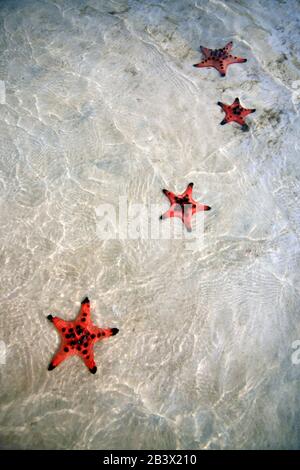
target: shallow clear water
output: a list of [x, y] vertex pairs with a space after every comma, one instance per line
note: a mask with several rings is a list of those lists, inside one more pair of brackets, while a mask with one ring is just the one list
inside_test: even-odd
[[[0, 364], [1, 395], [0, 440], [1, 448], [143, 449], [300, 448], [300, 365], [292, 363], [293, 341], [300, 339], [299, 220], [300, 5], [298, 1], [194, 1], [2, 0], [0, 14], [0, 78], [5, 84], [5, 98], [0, 106], [1, 290], [0, 339], [7, 351]], [[186, 240], [101, 240], [97, 234], [97, 208], [104, 203], [118, 204], [119, 195], [126, 196], [131, 203], [158, 204], [167, 207], [161, 188], [182, 192], [190, 180], [194, 182], [194, 198], [213, 207], [204, 217], [204, 241], [196, 250], [187, 249]], [[49, 374], [47, 366], [59, 343], [58, 334], [45, 318], [50, 313], [73, 320], [85, 295], [91, 297], [93, 321], [100, 326], [118, 326], [120, 334], [96, 346], [97, 375], [92, 376], [77, 358], [71, 358]], [[200, 61], [199, 44], [216, 49], [233, 40], [234, 54], [248, 58], [247, 64], [232, 65], [223, 80], [214, 69], [195, 69], [191, 65]], [[251, 130], [247, 133], [232, 125], [218, 126], [223, 117], [216, 101], [231, 103], [237, 95], [244, 106], [258, 110], [248, 118]]]

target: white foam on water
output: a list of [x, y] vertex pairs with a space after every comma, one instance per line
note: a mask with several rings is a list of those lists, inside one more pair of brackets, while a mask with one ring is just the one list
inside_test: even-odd
[[[123, 449], [299, 448], [300, 366], [292, 362], [293, 342], [300, 339], [299, 224], [299, 201], [300, 9], [298, 1], [185, 1], [13, 0], [1, 2], [0, 20], [1, 38], [0, 80], [5, 83], [5, 95], [0, 103], [1, 291], [0, 339], [5, 346], [5, 359], [0, 362], [1, 393], [0, 440], [2, 448]], [[211, 205], [212, 211], [204, 214], [204, 243], [194, 251], [186, 248], [186, 240], [100, 240], [97, 234], [97, 207], [103, 203], [115, 204], [120, 195], [135, 203], [168, 205], [161, 188], [180, 193], [193, 180], [195, 200]], [[98, 325], [119, 327], [121, 333], [94, 348], [98, 371], [93, 377], [76, 357], [67, 361], [50, 374], [46, 368], [60, 340], [46, 317], [50, 312], [71, 320], [77, 315], [80, 300], [87, 295], [92, 299], [92, 318]], [[236, 55], [249, 58], [246, 64], [232, 65], [222, 80], [215, 69], [196, 69], [191, 66], [200, 60], [199, 44], [212, 48], [222, 47], [232, 39]], [[248, 118], [250, 132], [244, 133], [234, 125], [220, 126], [223, 115], [216, 101], [230, 103], [237, 95], [244, 106], [258, 110]]]

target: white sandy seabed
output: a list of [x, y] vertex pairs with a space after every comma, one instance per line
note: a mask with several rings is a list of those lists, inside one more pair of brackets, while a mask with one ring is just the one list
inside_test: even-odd
[[[1, 288], [0, 336], [2, 351], [0, 368], [1, 392], [0, 436], [1, 448], [128, 449], [300, 448], [300, 366], [294, 358], [296, 341], [300, 339], [299, 270], [300, 173], [299, 134], [300, 86], [300, 5], [298, 1], [199, 1], [1, 0], [0, 31], [2, 96], [0, 108]], [[179, 193], [193, 180], [195, 199], [213, 207], [204, 217], [204, 241], [198, 249], [187, 250], [185, 240], [101, 240], [97, 234], [97, 206], [106, 203], [118, 204], [119, 195], [127, 197], [130, 203], [159, 204], [163, 210], [168, 206], [162, 187]], [[119, 327], [120, 334], [95, 346], [98, 374], [91, 376], [79, 358], [71, 358], [50, 373], [46, 370], [60, 339], [45, 317], [51, 313], [73, 320], [85, 295], [92, 300], [92, 318], [97, 325]], [[215, 69], [196, 69], [191, 66], [200, 60], [199, 44], [215, 49], [233, 40], [235, 55], [247, 57], [248, 63], [232, 65], [222, 80]], [[223, 115], [216, 101], [231, 103], [237, 95], [244, 106], [258, 109], [248, 118], [251, 130], [245, 134], [235, 125], [220, 126]]]

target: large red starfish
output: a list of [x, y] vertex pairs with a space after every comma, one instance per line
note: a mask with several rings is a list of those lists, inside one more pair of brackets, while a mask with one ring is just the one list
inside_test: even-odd
[[171, 217], [179, 217], [182, 221], [189, 232], [191, 232], [192, 228], [191, 223], [192, 215], [200, 211], [207, 211], [211, 209], [209, 206], [201, 204], [195, 201], [192, 197], [193, 183], [189, 183], [185, 191], [181, 195], [177, 195], [165, 189], [162, 190], [163, 192], [168, 198], [170, 202], [171, 206], [169, 210], [159, 217], [163, 219]]
[[232, 104], [231, 105], [227, 105], [223, 103], [219, 102], [217, 103], [222, 109], [225, 113], [226, 114], [224, 119], [222, 120], [220, 124], [223, 125], [233, 121], [234, 122], [236, 122], [242, 126], [242, 130], [246, 131], [246, 130], [250, 129], [246, 123], [244, 118], [248, 115], [256, 111], [256, 109], [249, 109], [243, 108], [240, 104], [239, 98], [236, 98]]
[[93, 348], [95, 343], [107, 337], [117, 334], [119, 330], [115, 328], [102, 329], [92, 324], [90, 313], [90, 300], [86, 297], [82, 302], [79, 314], [75, 321], [66, 321], [51, 315], [47, 317], [49, 321], [53, 322], [61, 337], [61, 343], [58, 351], [49, 365], [48, 370], [52, 370], [68, 357], [74, 355], [78, 355], [81, 357], [91, 373], [96, 374], [97, 368], [94, 359], [94, 353]]
[[223, 48], [214, 50], [210, 49], [200, 46], [201, 51], [204, 56], [203, 60], [199, 63], [194, 65], [194, 67], [204, 68], [206, 67], [210, 68], [212, 67], [218, 70], [221, 76], [225, 78], [227, 67], [234, 63], [243, 63], [247, 61], [247, 59], [231, 55], [229, 52], [232, 48], [233, 44], [234, 43], [230, 42]]

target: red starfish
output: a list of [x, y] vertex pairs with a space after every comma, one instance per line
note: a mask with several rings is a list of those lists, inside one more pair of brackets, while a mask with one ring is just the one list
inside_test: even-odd
[[205, 58], [199, 63], [194, 65], [194, 67], [204, 68], [209, 67], [207, 68], [213, 67], [218, 70], [221, 76], [223, 77], [226, 75], [226, 71], [228, 66], [234, 63], [243, 63], [247, 61], [247, 59], [234, 56], [228, 53], [232, 49], [233, 43], [229, 42], [224, 48], [214, 50], [210, 49], [200, 46], [200, 49]]
[[107, 337], [117, 334], [119, 330], [116, 328], [103, 329], [93, 325], [90, 315], [90, 300], [86, 297], [82, 302], [79, 314], [75, 321], [66, 321], [51, 315], [47, 317], [49, 321], [53, 322], [61, 337], [61, 343], [58, 351], [49, 365], [48, 370], [52, 370], [68, 357], [72, 355], [79, 355], [83, 360], [85, 364], [89, 369], [91, 373], [96, 374], [97, 368], [94, 359], [94, 353], [93, 348], [95, 343]]
[[189, 183], [184, 193], [177, 195], [165, 189], [162, 190], [164, 194], [168, 197], [171, 205], [170, 209], [162, 215], [161, 214], [160, 219], [163, 219], [171, 217], [179, 217], [182, 221], [189, 232], [192, 230], [191, 223], [192, 215], [200, 211], [207, 211], [211, 209], [209, 206], [201, 204], [195, 201], [192, 197], [193, 183]]
[[256, 111], [256, 109], [249, 109], [243, 108], [240, 104], [239, 98], [236, 98], [232, 104], [231, 105], [227, 105], [220, 102], [216, 103], [222, 108], [226, 115], [224, 119], [222, 120], [220, 124], [223, 125], [228, 123], [232, 121], [236, 122], [242, 126], [242, 130], [246, 131], [250, 128], [248, 126], [245, 122], [244, 118], [248, 115]]

